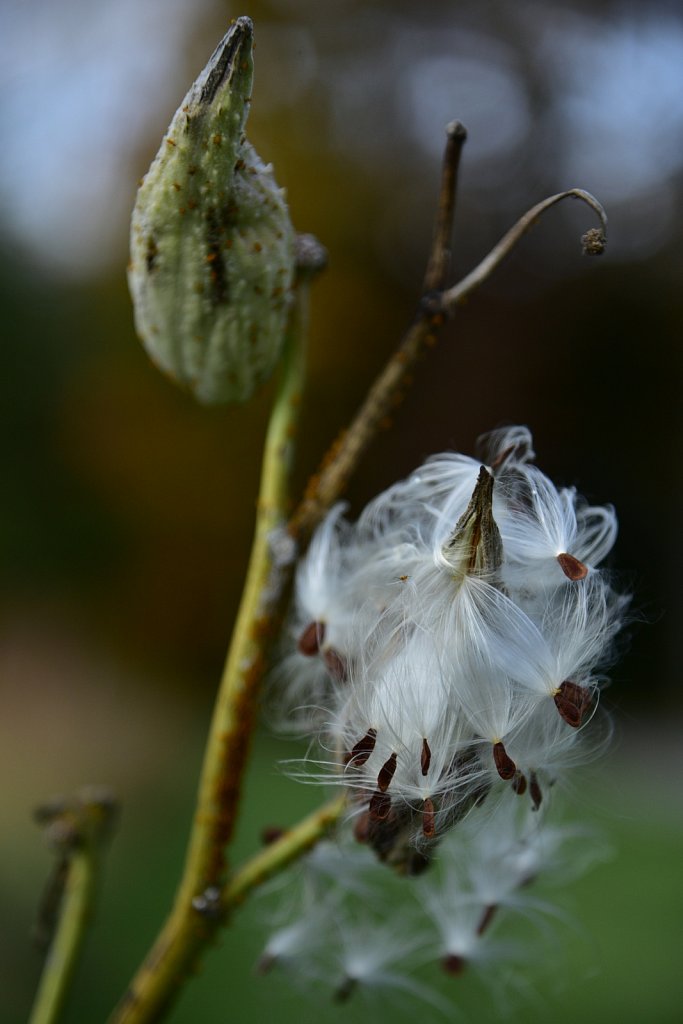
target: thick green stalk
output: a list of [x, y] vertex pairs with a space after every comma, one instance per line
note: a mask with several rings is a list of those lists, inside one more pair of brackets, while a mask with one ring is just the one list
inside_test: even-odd
[[257, 511], [255, 535], [243, 594], [217, 698], [204, 759], [193, 826], [188, 847], [184, 872], [171, 914], [111, 1020], [112, 1024], [138, 1024], [159, 1020], [194, 967], [198, 955], [221, 921], [197, 909], [206, 890], [218, 890], [226, 880], [225, 849], [233, 833], [240, 794], [243, 770], [253, 730], [257, 689], [263, 672], [265, 644], [273, 627], [275, 605], [282, 597], [280, 578], [294, 553], [277, 549], [283, 540], [288, 501], [288, 482], [294, 431], [298, 415], [305, 368], [305, 340], [309, 274], [300, 277], [289, 322], [277, 393], [266, 436]]

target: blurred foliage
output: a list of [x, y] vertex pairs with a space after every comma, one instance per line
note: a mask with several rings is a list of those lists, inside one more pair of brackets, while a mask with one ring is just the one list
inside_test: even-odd
[[[88, 229], [108, 259], [57, 271], [48, 249], [70, 249], [69, 233], [45, 223], [45, 252], [18, 238], [6, 204], [0, 227], [3, 366], [0, 376], [3, 501], [0, 507], [0, 675], [7, 737], [0, 752], [0, 776], [6, 782], [2, 956], [9, 967], [3, 1005], [8, 1021], [23, 1019], [39, 964], [25, 941], [46, 864], [28, 809], [54, 791], [105, 781], [124, 804], [120, 835], [113, 842], [101, 908], [69, 1021], [100, 1019], [146, 946], [173, 891], [188, 825], [203, 735], [247, 560], [269, 386], [251, 405], [226, 410], [202, 410], [153, 371], [134, 336], [125, 280], [125, 217], [108, 218], [109, 196], [100, 199], [102, 222], [69, 209], [65, 223]], [[670, 130], [655, 107], [649, 124], [632, 122], [637, 96], [616, 90], [618, 63], [595, 61], [595, 81], [607, 84], [612, 107], [596, 87], [594, 110], [628, 125], [645, 185], [606, 181], [612, 232], [602, 261], [580, 259], [578, 238], [588, 225], [584, 210], [566, 206], [551, 215], [446, 329], [386, 432], [374, 444], [349, 492], [352, 512], [430, 453], [449, 448], [471, 451], [476, 435], [504, 422], [524, 422], [534, 431], [540, 464], [558, 482], [574, 484], [594, 502], [615, 502], [622, 530], [613, 567], [633, 583], [636, 610], [631, 644], [605, 697], [621, 724], [648, 717], [648, 729], [630, 731], [619, 770], [625, 792], [616, 813], [604, 799], [619, 857], [574, 887], [577, 915], [597, 956], [585, 956], [583, 933], [573, 934], [557, 980], [564, 993], [552, 1001], [552, 1018], [627, 1023], [676, 1021], [682, 990], [673, 952], [681, 931], [673, 908], [681, 855], [680, 803], [653, 808], [636, 780], [654, 780], [667, 746], [663, 720], [675, 723], [679, 710], [677, 623], [681, 614], [677, 569], [683, 170], [648, 140]], [[572, 139], [595, 157], [594, 179], [605, 180], [597, 156], [611, 153], [610, 135], [576, 134], [576, 105], [563, 92], [584, 61], [626, 28], [655, 65], [661, 42], [683, 32], [681, 7], [667, 3], [205, 3], [155, 109], [138, 96], [134, 123], [148, 134], [127, 139], [125, 118], [111, 130], [122, 152], [112, 210], [130, 208], [136, 181], [153, 154], [179, 97], [224, 30], [228, 17], [248, 13], [256, 21], [256, 83], [250, 125], [254, 143], [287, 189], [296, 225], [316, 233], [331, 252], [312, 304], [310, 388], [304, 406], [296, 485], [299, 490], [338, 429], [347, 421], [415, 310], [437, 186], [443, 118], [461, 117], [471, 140], [465, 149], [453, 265], [466, 273], [528, 204], [572, 184], [597, 191], [595, 180], [568, 180]], [[275, 1007], [286, 1021], [284, 988], [277, 979], [250, 980], [248, 965], [260, 939], [227, 934], [173, 1020], [257, 1020]], [[316, 797], [272, 773], [278, 750], [264, 739], [254, 766], [243, 843], [274, 806], [289, 821]], [[508, 135], [507, 92], [486, 75], [500, 72], [523, 99], [516, 135]], [[547, 1020], [548, 1006], [526, 1004], [517, 1019]], [[297, 1021], [322, 1017], [290, 1000]], [[146, 47], [165, 46], [161, 22]], [[478, 995], [463, 991], [463, 1004], [476, 1010]], [[64, 76], [79, 74], [64, 50]]]
[[[561, 884], [537, 892], [564, 910], [541, 935], [526, 921], [517, 929], [523, 949], [528, 941], [528, 968], [501, 993], [486, 991], [475, 977], [445, 978], [432, 968], [420, 974], [454, 1002], [454, 1020], [506, 1020], [513, 1024], [541, 1024], [549, 1019], [564, 1024], [580, 1019], [589, 1024], [639, 1024], [645, 1018], [657, 1024], [677, 1024], [683, 987], [678, 965], [683, 827], [673, 779], [662, 782], [651, 769], [635, 780], [628, 776], [633, 767], [616, 752], [599, 778], [580, 795], [581, 819], [609, 837], [609, 855], [565, 890]], [[198, 761], [203, 738], [197, 722], [187, 733], [183, 756], [176, 759], [156, 791], [126, 795], [127, 812], [107, 858], [101, 900], [64, 1024], [104, 1020], [152, 938], [160, 918], [165, 913], [181, 859], [193, 794], [190, 779]], [[274, 906], [272, 897], [255, 897], [203, 959], [199, 976], [186, 990], [169, 1019], [172, 1024], [218, 1024], [229, 1019], [256, 1023], [275, 1013], [279, 1021], [360, 1024], [368, 1019], [368, 1004], [356, 998], [344, 1006], [336, 1005], [310, 980], [295, 985], [276, 971], [263, 978], [254, 974], [254, 965], [267, 937]], [[293, 755], [291, 745], [260, 738], [246, 788], [245, 813], [235, 851], [236, 861], [256, 848], [262, 827], [293, 820], [317, 804], [319, 789], [296, 786], [273, 768], [277, 760]], [[15, 944], [7, 951], [11, 972], [3, 989], [3, 1019], [12, 1024], [25, 1019], [28, 991], [37, 978], [39, 956], [26, 957], [16, 940], [30, 925], [33, 908], [26, 892], [9, 900], [10, 917], [15, 922]], [[377, 1022], [415, 1019], [415, 1003], [401, 998], [372, 1008]], [[418, 1011], [425, 1024], [444, 1019], [428, 1006]], [[500, 932], [508, 937], [516, 935], [514, 927]]]

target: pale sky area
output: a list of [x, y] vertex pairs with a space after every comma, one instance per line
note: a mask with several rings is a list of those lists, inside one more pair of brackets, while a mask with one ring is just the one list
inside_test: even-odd
[[[170, 116], [190, 81], [178, 81], [178, 68], [187, 69], [187, 38], [216, 6], [206, 0], [5, 0], [0, 11], [0, 131], [3, 142], [0, 169], [0, 221], [5, 232], [47, 270], [74, 278], [95, 275], [120, 262], [132, 198], [131, 171], [136, 156]], [[402, 151], [429, 167], [439, 155], [445, 123], [456, 115], [472, 129], [467, 153], [470, 166], [504, 162], [521, 136], [535, 137], [533, 117], [512, 46], [470, 25], [415, 25], [380, 8], [361, 10], [352, 41], [344, 36], [345, 3], [328, 5], [326, 23], [318, 12], [307, 22], [306, 4], [281, 2], [272, 8], [288, 12], [294, 23], [258, 25], [257, 69], [268, 63], [273, 73], [258, 80], [260, 102], [271, 109], [306, 102], [307, 91], [323, 97], [331, 112], [329, 145], [368, 168], [380, 157], [399, 160]], [[634, 209], [634, 227], [643, 245], [656, 248], [673, 207], [673, 178], [683, 167], [683, 21], [640, 10], [637, 24], [627, 18], [601, 23], [572, 12], [544, 9], [547, 17], [534, 21], [534, 57], [550, 90], [550, 110], [562, 125], [556, 154], [565, 178], [558, 186], [581, 185], [600, 195], [601, 201]], [[648, 217], [637, 219], [637, 200], [643, 199]], [[530, 23], [538, 5], [527, 4]]]

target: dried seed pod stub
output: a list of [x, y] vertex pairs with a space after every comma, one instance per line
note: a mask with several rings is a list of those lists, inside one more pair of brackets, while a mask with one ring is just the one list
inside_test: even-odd
[[176, 112], [158, 153], [139, 189], [132, 220], [129, 283], [134, 305], [136, 328], [153, 363], [205, 403], [244, 401], [272, 372], [280, 356], [295, 269], [294, 233], [282, 191], [277, 187], [270, 168], [264, 165], [244, 135], [253, 79], [253, 27], [249, 18], [239, 17], [233, 24]]

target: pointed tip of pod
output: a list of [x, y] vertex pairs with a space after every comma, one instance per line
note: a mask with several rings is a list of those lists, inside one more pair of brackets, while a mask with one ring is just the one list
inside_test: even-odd
[[488, 574], [497, 572], [502, 562], [502, 543], [497, 525], [493, 516], [493, 500], [494, 478], [483, 465], [479, 472], [478, 479], [468, 506], [458, 521], [454, 531], [444, 547], [443, 552], [446, 559], [459, 574]]
[[226, 85], [232, 89], [237, 88], [246, 94], [250, 92], [253, 73], [253, 23], [249, 17], [243, 15], [234, 21], [216, 48], [205, 68], [196, 83], [198, 93], [197, 100], [201, 106], [211, 105]]

